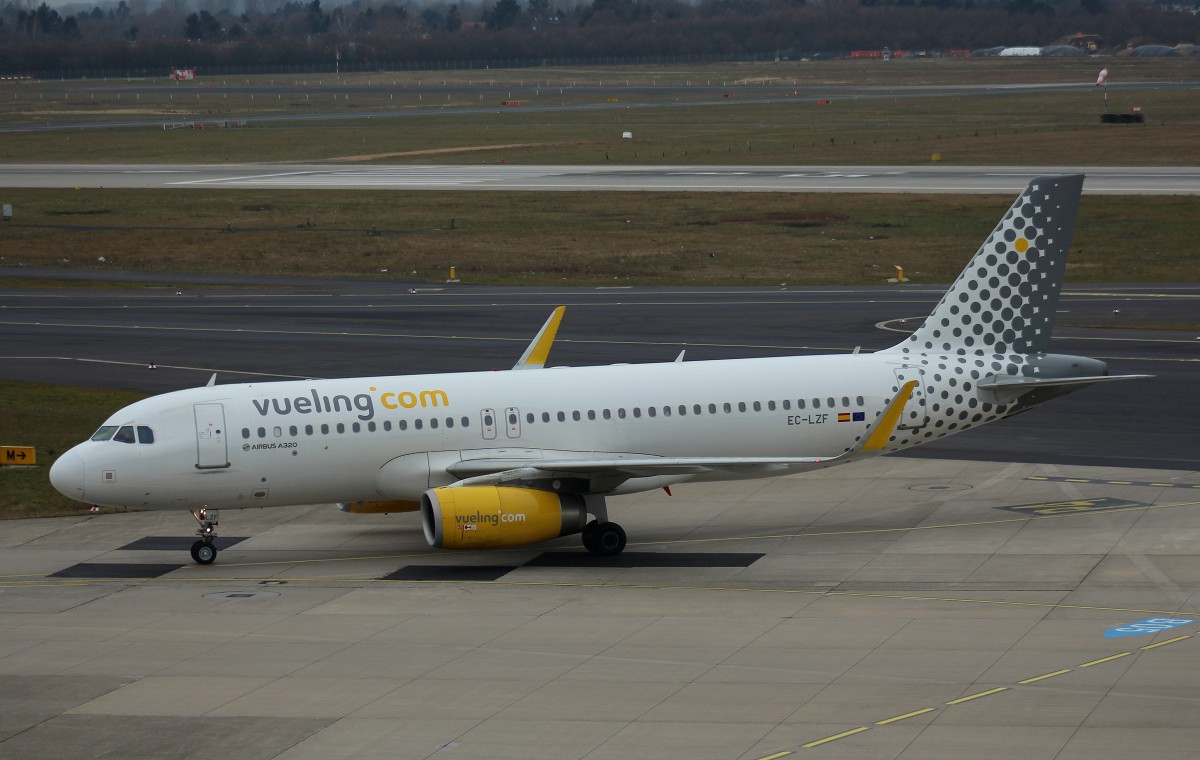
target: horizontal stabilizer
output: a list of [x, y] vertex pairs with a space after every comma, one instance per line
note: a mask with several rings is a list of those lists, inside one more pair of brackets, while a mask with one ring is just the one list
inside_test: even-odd
[[999, 391], [1006, 391], [1060, 386], [1083, 385], [1105, 382], [1151, 378], [1153, 375], [1128, 375], [1055, 378], [1044, 378], [1008, 375], [1001, 375], [979, 383], [977, 387], [982, 390]]

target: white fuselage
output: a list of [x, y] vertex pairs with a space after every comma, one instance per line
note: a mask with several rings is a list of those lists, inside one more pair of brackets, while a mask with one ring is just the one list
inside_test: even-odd
[[[150, 428], [154, 442], [87, 441], [65, 455], [62, 470], [84, 485], [75, 498], [92, 503], [141, 509], [220, 508], [419, 498], [423, 490], [457, 481], [445, 468], [472, 459], [590, 458], [602, 454], [683, 457], [834, 457], [852, 448], [905, 380], [921, 380], [888, 452], [1000, 417], [1005, 407], [992, 404], [978, 420], [929, 419], [925, 398], [945, 390], [927, 369], [922, 372], [911, 357], [883, 352], [875, 354], [778, 358], [361, 378], [212, 386], [159, 395], [124, 408], [105, 423], [106, 427]], [[630, 479], [612, 493], [633, 492], [706, 475]], [[980, 407], [990, 400], [985, 391], [975, 391]]]

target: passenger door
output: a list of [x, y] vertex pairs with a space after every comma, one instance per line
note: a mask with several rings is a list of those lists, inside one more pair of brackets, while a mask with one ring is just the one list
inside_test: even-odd
[[197, 469], [215, 469], [231, 467], [228, 456], [223, 404], [219, 403], [194, 404], [197, 439]]

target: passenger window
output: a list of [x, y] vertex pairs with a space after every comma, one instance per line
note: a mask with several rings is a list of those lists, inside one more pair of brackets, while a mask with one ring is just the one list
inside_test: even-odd
[[550, 422], [551, 418], [549, 413], [547, 412], [543, 412], [541, 416], [542, 416], [542, 420], [545, 424], [546, 423]]
[[151, 428], [147, 426], [137, 426], [138, 441], [142, 444], [154, 444], [154, 434]]
[[320, 428], [322, 434], [324, 435], [328, 435], [330, 430], [328, 424], [322, 424]]
[[565, 413], [561, 411], [559, 411], [556, 416], [557, 416], [557, 420], [560, 422], [564, 422], [565, 420]]
[[430, 422], [429, 422], [431, 430], [432, 429], [437, 429], [438, 427], [438, 419], [436, 418], [431, 418]]
[[[298, 435], [298, 430], [297, 426], [292, 425], [289, 429], [289, 434], [294, 437]], [[373, 425], [375, 423], [372, 423], [372, 427]]]
[[761, 403], [757, 401], [755, 401], [752, 406], [754, 411], [757, 412], [761, 411]]
[[590, 421], [594, 421], [596, 418], [596, 414], [594, 410], [588, 410], [587, 415], [587, 416]]
[[491, 414], [484, 414], [484, 420], [485, 426], [490, 427], [494, 425], [494, 420]]
[[821, 399], [814, 398], [812, 404], [813, 402], [813, 407], [814, 409], [818, 409], [821, 407], [820, 400]]
[[717, 412], [717, 408], [715, 404], [711, 403], [708, 406], [708, 411], [710, 414], [714, 414]]
[[260, 426], [257, 430], [257, 436], [261, 439], [266, 437], [266, 429]]
[[423, 421], [420, 419], [416, 419], [413, 424], [415, 430], [421, 430], [423, 426]]
[[[445, 424], [446, 428], [454, 428], [454, 421], [452, 417], [446, 417]], [[516, 415], [513, 415], [514, 425], [516, 420]]]
[[805, 409], [806, 405], [806, 403], [804, 399], [798, 399], [797, 402], [797, 409], [801, 409], [799, 410]]
[[[249, 439], [251, 435], [251, 432], [249, 428], [242, 428], [242, 435], [243, 439]], [[92, 440], [95, 440], [94, 436]]]
[[573, 411], [572, 413], [572, 417], [573, 421], [580, 421], [581, 419], [581, 415], [579, 411]]
[[769, 411], [775, 411], [776, 407], [776, 403], [773, 401], [769, 401], [767, 406]]
[[693, 407], [693, 413], [696, 415], [702, 415], [702, 406], [696, 403]]
[[621, 419], [625, 419], [626, 417], [626, 412], [624, 408], [618, 408], [617, 413], [618, 417]]
[[91, 438], [92, 441], [107, 441], [111, 439], [118, 429], [117, 426], [102, 426]]
[[306, 425], [305, 428], [305, 434], [309, 436], [310, 436], [314, 434], [314, 429], [312, 425]]
[[113, 438], [114, 441], [131, 444], [135, 442], [134, 434], [134, 430], [132, 426], [121, 426]]
[[274, 437], [278, 438], [282, 436], [282, 426], [274, 426], [273, 431]]
[[790, 410], [791, 406], [791, 404], [790, 400], [785, 399], [782, 403], [782, 408], [785, 410]]
[[358, 433], [361, 431], [361, 427], [360, 423], [356, 422], [353, 422], [355, 423], [352, 423], [352, 430], [354, 433]]
[[383, 423], [383, 430], [386, 432], [390, 432], [392, 429], [392, 424], [390, 420], [385, 420]]
[[652, 406], [647, 409], [648, 416], [653, 418], [657, 415], [657, 411], [655, 407]]
[[847, 397], [842, 397], [841, 402], [844, 407], [848, 407], [850, 404], [849, 398]]
[[632, 411], [635, 418], [640, 418], [641, 416], [641, 411], [640, 407], [634, 407]]
[[856, 396], [856, 402], [857, 406], [861, 407], [865, 405], [864, 397], [860, 396]]
[[337, 423], [336, 430], [338, 434], [345, 434], [345, 427], [344, 423]]
[[461, 427], [465, 428], [469, 427], [469, 419], [467, 416], [463, 416], [460, 421]]
[[723, 405], [723, 409], [726, 414], [727, 412], [727, 414], [732, 412], [732, 407], [730, 403], [726, 402]]
[[835, 398], [831, 397], [827, 398], [828, 407], [832, 409], [836, 406]]
[[407, 420], [400, 420], [397, 424], [399, 431], [407, 431]]
[[608, 420], [612, 418], [611, 411], [608, 409], [604, 409], [602, 413], [602, 415], [605, 420]]
[[527, 423], [531, 424], [535, 422], [535, 415], [532, 413], [527, 413]]
[[368, 432], [376, 432], [377, 427], [375, 421], [370, 421], [367, 426]]
[[745, 402], [739, 402], [738, 404], [738, 408], [739, 412], [745, 412], [747, 408]]
[[[663, 415], [667, 417], [671, 416], [672, 411], [670, 406], [663, 406]], [[683, 407], [680, 408], [683, 409]]]

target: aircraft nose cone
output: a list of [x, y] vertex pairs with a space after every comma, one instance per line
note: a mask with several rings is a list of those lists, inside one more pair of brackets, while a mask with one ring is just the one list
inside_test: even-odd
[[83, 458], [77, 450], [73, 449], [60, 456], [51, 467], [49, 477], [51, 483], [56, 490], [67, 497], [78, 500], [83, 500], [84, 496], [85, 466]]

